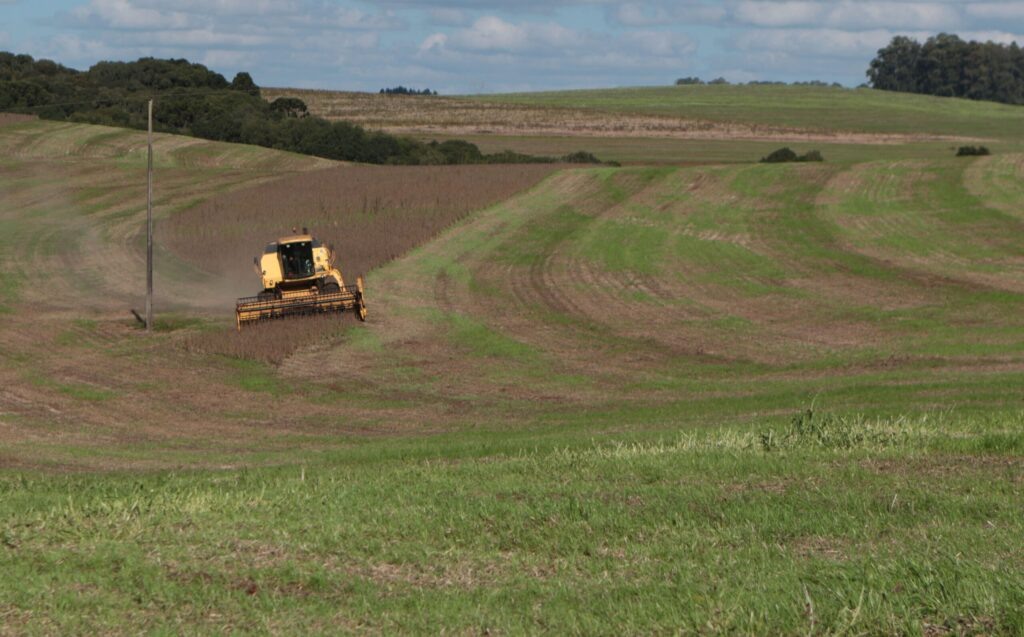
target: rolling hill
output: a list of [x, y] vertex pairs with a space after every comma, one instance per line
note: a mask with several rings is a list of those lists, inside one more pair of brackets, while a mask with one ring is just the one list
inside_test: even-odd
[[557, 156], [582, 148], [609, 160], [638, 164], [752, 162], [784, 144], [818, 148], [829, 160], [843, 162], [905, 157], [927, 158], [946, 154], [957, 145], [983, 143], [1007, 153], [1024, 151], [1024, 110], [1009, 105], [870, 90], [804, 86], [708, 86], [704, 85], [445, 97], [394, 96], [294, 89], [262, 89], [265, 99], [294, 95], [308, 102], [312, 113], [331, 119], [353, 120], [372, 128], [429, 139], [466, 138], [490, 153], [504, 149]]
[[[828, 136], [839, 130], [906, 138], [829, 142], [823, 164], [712, 163], [715, 157], [738, 160], [784, 140], [682, 139], [655, 159], [665, 163], [682, 149], [706, 149], [688, 165], [569, 168], [526, 174], [352, 167], [271, 150], [158, 135], [158, 331], [147, 337], [126, 314], [143, 296], [144, 136], [134, 131], [47, 122], [12, 122], [0, 134], [0, 632], [436, 632], [585, 633], [699, 631], [767, 634], [1019, 632], [1024, 625], [1021, 496], [1024, 472], [1024, 225], [1017, 111], [959, 101], [934, 112], [928, 98], [837, 92], [865, 102], [845, 111], [820, 106], [827, 93], [807, 90], [803, 114], [777, 124], [803, 130], [819, 117]], [[216, 236], [246, 243], [275, 224], [302, 223], [306, 204], [330, 241], [351, 227], [409, 236], [394, 249], [365, 252], [370, 320], [288, 321], [234, 334], [230, 302], [253, 284], [218, 249]], [[780, 105], [752, 106], [710, 87], [692, 111], [649, 91], [495, 97], [552, 113], [561, 105], [613, 112], [623, 100], [642, 114], [706, 119], [733, 102], [739, 125], [772, 125]], [[979, 137], [999, 151], [991, 157], [954, 158], [949, 145]], [[646, 138], [625, 138], [619, 150], [650, 158]], [[497, 201], [468, 187], [501, 180]], [[460, 210], [452, 215], [446, 190], [459, 190]]]

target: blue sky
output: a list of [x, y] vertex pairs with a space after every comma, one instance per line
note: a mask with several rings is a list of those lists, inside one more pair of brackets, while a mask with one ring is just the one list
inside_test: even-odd
[[128, 60], [144, 56], [182, 57], [201, 62], [230, 77], [239, 70], [248, 70], [259, 85], [377, 91], [398, 84], [455, 93], [669, 84], [681, 76], [725, 77], [731, 81], [816, 79], [858, 85], [874, 52], [898, 33], [923, 38], [941, 31], [958, 33], [969, 39], [1024, 42], [1024, 0], [937, 0], [889, 1], [867, 0], [658, 0], [647, 2], [608, 0], [385, 0], [377, 2], [339, 0], [0, 0], [0, 49], [54, 59], [75, 68], [85, 68], [99, 60]]

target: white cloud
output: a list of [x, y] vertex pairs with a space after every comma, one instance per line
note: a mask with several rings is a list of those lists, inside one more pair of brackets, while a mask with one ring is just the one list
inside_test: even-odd
[[387, 10], [370, 13], [354, 7], [310, 3], [293, 0], [279, 2], [267, 0], [254, 0], [250, 3], [239, 0], [180, 0], [173, 4], [173, 11], [163, 9], [169, 3], [153, 0], [90, 0], [88, 4], [74, 8], [66, 15], [72, 27], [138, 30], [169, 30], [218, 27], [222, 30], [269, 29], [298, 29], [383, 30], [404, 28], [405, 24], [393, 11]]
[[448, 37], [446, 34], [440, 33], [435, 33], [430, 35], [420, 44], [419, 49], [420, 52], [439, 51], [444, 49], [447, 43]]
[[242, 69], [246, 68], [256, 61], [256, 56], [251, 52], [235, 50], [214, 49], [210, 49], [205, 52], [203, 56], [199, 61], [203, 64], [209, 67], [223, 68]]
[[689, 55], [695, 52], [697, 48], [696, 43], [685, 35], [668, 31], [649, 31], [642, 30], [627, 32], [619, 40], [630, 49], [654, 56], [661, 57], [681, 57]]
[[810, 23], [819, 20], [827, 7], [820, 2], [802, 1], [793, 1], [763, 2], [751, 0], [740, 2], [733, 10], [733, 18], [739, 22], [758, 26], [771, 27], [789, 26]]
[[734, 5], [732, 16], [736, 22], [762, 27], [783, 27], [812, 26], [852, 30], [883, 28], [941, 29], [958, 27], [962, 23], [960, 6], [943, 2], [855, 1], [847, 0], [832, 2], [801, 0], [742, 0]]
[[762, 54], [779, 53], [800, 53], [808, 56], [841, 57], [858, 57], [867, 60], [879, 49], [887, 45], [895, 34], [887, 30], [856, 31], [852, 32], [833, 29], [753, 29], [742, 33], [736, 37], [735, 42], [737, 48], [742, 51], [754, 51]]
[[628, 27], [662, 26], [668, 24], [718, 24], [728, 15], [724, 6], [697, 1], [691, 2], [674, 2], [663, 5], [635, 2], [626, 2], [615, 7], [609, 14], [610, 21]]
[[443, 26], [464, 26], [470, 24], [471, 20], [469, 15], [464, 10], [449, 8], [437, 8], [430, 10], [429, 15], [430, 19], [433, 24]]
[[[519, 77], [544, 78], [562, 87], [608, 85], [607, 77], [626, 72], [629, 79], [618, 84], [660, 83], [690, 69], [698, 43], [684, 34], [671, 31], [647, 29], [629, 30], [613, 33], [569, 29], [555, 22], [511, 22], [492, 15], [479, 19], [469, 28], [431, 34], [420, 42], [418, 56], [426, 64], [470, 86], [474, 93], [513, 87], [514, 78], [506, 78], [507, 70], [514, 69]], [[501, 85], [468, 84], [465, 77], [501, 77]]]
[[420, 46], [420, 50], [428, 50], [440, 47], [466, 51], [491, 52], [515, 52], [533, 54], [554, 49], [570, 49], [579, 47], [585, 38], [579, 33], [554, 22], [538, 23], [512, 23], [495, 16], [484, 16], [479, 18], [469, 27], [457, 30], [441, 39], [438, 33], [428, 37]]
[[303, 23], [321, 28], [326, 27], [342, 29], [388, 30], [393, 29], [400, 29], [405, 26], [404, 21], [397, 17], [395, 13], [391, 11], [375, 13], [367, 13], [358, 9], [352, 9], [339, 7], [332, 11], [321, 13], [305, 13]]
[[979, 2], [967, 4], [964, 8], [965, 12], [968, 16], [976, 18], [1002, 20], [1019, 21], [1024, 22], [1024, 2]]
[[162, 11], [138, 6], [130, 0], [91, 0], [90, 4], [72, 9], [71, 16], [85, 24], [92, 24], [117, 29], [176, 29], [187, 28], [191, 23], [188, 16], [184, 13], [175, 11]]
[[50, 41], [53, 58], [58, 62], [69, 61], [75, 61], [84, 59], [96, 61], [113, 57], [114, 50], [101, 41], [81, 38], [73, 34], [58, 34]]
[[643, 4], [631, 2], [617, 6], [613, 14], [614, 20], [623, 25], [630, 26], [649, 26], [665, 22], [667, 18], [667, 13], [662, 7], [653, 7], [648, 4]]
[[122, 41], [130, 42], [137, 45], [144, 45], [149, 43], [161, 46], [186, 47], [255, 47], [278, 44], [277, 38], [264, 34], [237, 33], [227, 32], [211, 29], [190, 29], [188, 30], [147, 32], [126, 38]]
[[[175, 11], [186, 13], [210, 16], [268, 16], [294, 13], [300, 10], [302, 5], [298, 0], [175, 0], [173, 6]], [[167, 7], [168, 3], [164, 0], [135, 0], [131, 3], [139, 7], [158, 10]]]
[[995, 30], [987, 31], [969, 31], [961, 33], [960, 36], [965, 40], [973, 40], [982, 42], [991, 41], [999, 44], [1008, 45], [1015, 42], [1024, 46], [1024, 35], [1017, 33], [1013, 33]]
[[512, 24], [494, 16], [484, 16], [475, 21], [471, 27], [457, 32], [451, 37], [451, 42], [460, 48], [479, 50], [520, 50], [526, 47], [528, 40], [527, 30], [520, 26]]
[[957, 28], [961, 23], [960, 7], [936, 2], [852, 2], [846, 1], [837, 4], [828, 11], [824, 19], [824, 24], [835, 28], [850, 29], [893, 28], [901, 27], [919, 30]]

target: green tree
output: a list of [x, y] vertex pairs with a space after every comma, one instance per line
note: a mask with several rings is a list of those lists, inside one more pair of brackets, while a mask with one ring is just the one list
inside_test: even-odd
[[234, 77], [229, 87], [232, 90], [244, 92], [257, 97], [260, 95], [260, 90], [253, 80], [250, 74], [246, 72], [239, 72]]

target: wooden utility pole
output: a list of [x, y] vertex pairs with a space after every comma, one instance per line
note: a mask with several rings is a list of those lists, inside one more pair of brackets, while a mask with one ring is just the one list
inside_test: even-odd
[[153, 148], [152, 141], [153, 119], [153, 99], [148, 101], [148, 132], [147, 185], [147, 285], [146, 308], [146, 331], [151, 333], [153, 325], [153, 206], [152, 202], [153, 196]]

